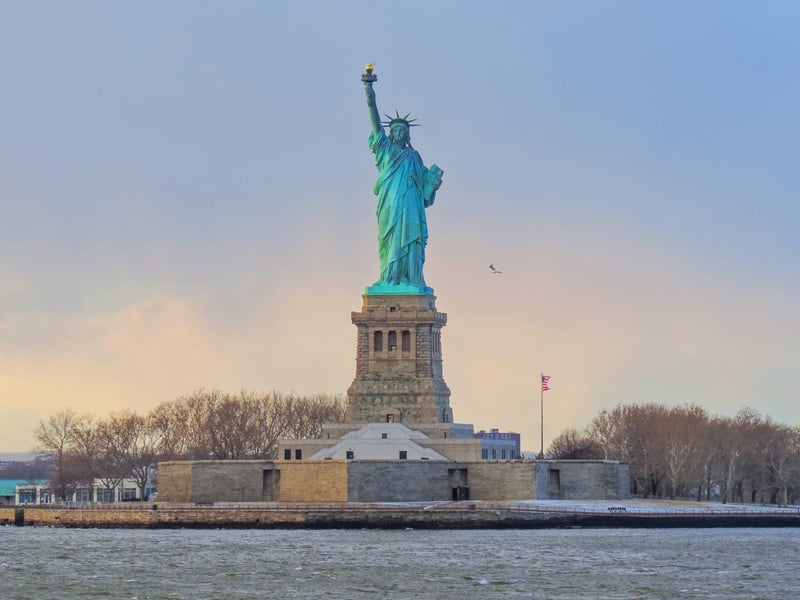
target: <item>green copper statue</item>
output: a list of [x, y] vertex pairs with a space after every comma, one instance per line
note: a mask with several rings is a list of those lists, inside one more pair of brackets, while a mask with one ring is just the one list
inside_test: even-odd
[[[436, 165], [426, 169], [418, 152], [411, 147], [409, 133], [414, 121], [396, 114], [394, 118], [387, 115], [388, 121], [381, 123], [372, 84], [378, 79], [373, 73], [373, 64], [368, 64], [362, 78], [365, 88], [372, 129], [369, 140], [370, 147], [376, 158], [376, 166], [379, 172], [374, 192], [378, 198], [377, 208], [380, 272], [380, 279], [366, 290], [367, 294], [407, 294], [434, 293], [424, 282], [423, 267], [428, 234], [425, 209], [434, 203], [435, 195], [441, 184], [443, 171]], [[383, 125], [388, 127], [388, 135], [384, 132]]]

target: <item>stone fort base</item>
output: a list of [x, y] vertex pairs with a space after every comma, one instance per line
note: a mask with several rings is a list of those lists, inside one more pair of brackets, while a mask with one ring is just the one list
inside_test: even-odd
[[628, 465], [610, 461], [567, 460], [561, 461], [490, 461], [468, 462], [442, 461], [319, 460], [283, 461], [248, 460], [244, 461], [176, 461], [159, 463], [159, 502], [402, 502], [425, 501], [557, 499], [575, 500], [598, 499], [620, 500], [630, 498]]

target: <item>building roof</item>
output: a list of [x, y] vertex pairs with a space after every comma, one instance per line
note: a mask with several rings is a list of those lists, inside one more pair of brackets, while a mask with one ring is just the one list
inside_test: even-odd
[[338, 439], [334, 445], [316, 452], [310, 459], [346, 459], [348, 450], [353, 452], [353, 458], [360, 460], [398, 460], [400, 450], [405, 452], [408, 460], [422, 459], [433, 460], [448, 460], [443, 456], [432, 449], [421, 446], [413, 440], [426, 440], [430, 438], [421, 432], [412, 430], [400, 423], [370, 423], [355, 431], [351, 431]]
[[49, 484], [49, 480], [38, 480], [16, 479], [14, 480], [0, 480], [0, 496], [11, 497], [16, 495], [16, 486], [25, 486], [29, 487], [34, 486], [45, 486]]

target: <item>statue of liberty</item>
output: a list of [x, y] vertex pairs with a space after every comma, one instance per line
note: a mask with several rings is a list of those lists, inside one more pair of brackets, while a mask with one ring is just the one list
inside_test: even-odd
[[[440, 186], [443, 172], [438, 166], [425, 167], [419, 154], [410, 144], [410, 127], [415, 126], [408, 116], [402, 117], [397, 112], [395, 117], [387, 116], [387, 121], [381, 122], [372, 85], [378, 79], [373, 73], [373, 65], [369, 64], [363, 77], [371, 123], [370, 148], [375, 155], [379, 175], [373, 191], [377, 197], [378, 242], [380, 265], [380, 278], [366, 293], [433, 293], [424, 283], [423, 268], [428, 234], [425, 209], [434, 203], [435, 195]], [[382, 127], [388, 127], [388, 136]]]

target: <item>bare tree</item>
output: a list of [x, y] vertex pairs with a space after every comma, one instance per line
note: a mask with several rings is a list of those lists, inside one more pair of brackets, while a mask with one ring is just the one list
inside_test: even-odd
[[161, 440], [161, 448], [160, 459], [165, 460], [173, 460], [186, 457], [188, 453], [187, 444], [190, 438], [188, 431], [190, 426], [189, 419], [189, 411], [185, 402], [176, 401], [162, 403], [150, 413], [150, 424], [157, 432]]
[[756, 502], [762, 497], [769, 494], [768, 490], [769, 484], [767, 470], [768, 463], [767, 448], [771, 427], [758, 412], [746, 406], [738, 412], [735, 419], [736, 431], [739, 437], [740, 459], [736, 475], [735, 494], [738, 501]]
[[78, 482], [88, 488], [90, 499], [94, 499], [94, 487], [95, 479], [99, 477], [101, 473], [100, 469], [101, 465], [100, 446], [98, 438], [98, 432], [93, 422], [93, 417], [85, 416], [77, 421], [72, 427], [72, 438], [73, 454], [77, 469], [76, 474]]
[[717, 433], [719, 441], [719, 450], [717, 462], [719, 466], [719, 472], [717, 480], [720, 488], [720, 497], [723, 504], [734, 501], [734, 495], [737, 482], [737, 476], [740, 470], [740, 459], [742, 452], [743, 437], [740, 428], [740, 424], [738, 420], [720, 419], [717, 428]]
[[696, 501], [702, 501], [705, 493], [705, 500], [710, 501], [716, 480], [715, 467], [719, 462], [721, 454], [721, 442], [723, 438], [726, 426], [724, 419], [716, 417], [709, 419], [705, 425], [699, 448], [700, 460], [697, 485]]
[[665, 472], [670, 484], [669, 495], [672, 500], [683, 491], [689, 482], [696, 479], [695, 475], [702, 459], [702, 445], [708, 421], [708, 417], [704, 409], [697, 406], [685, 406], [671, 408], [665, 416], [662, 427]]
[[624, 444], [622, 440], [621, 423], [621, 419], [618, 418], [617, 411], [613, 415], [603, 408], [598, 415], [594, 417], [587, 429], [587, 434], [596, 444], [602, 448], [604, 455], [604, 459], [624, 460], [622, 448]]
[[49, 417], [47, 421], [41, 420], [35, 435], [37, 452], [50, 456], [54, 466], [54, 482], [53, 490], [62, 501], [66, 501], [74, 490], [76, 481], [80, 478], [79, 465], [75, 458], [74, 446], [75, 442], [75, 429], [82, 419], [74, 411], [67, 409]]
[[652, 403], [639, 405], [635, 404], [622, 406], [623, 429], [627, 443], [631, 466], [631, 470], [637, 492], [640, 488], [644, 496], [661, 496], [663, 492], [662, 485], [665, 474], [665, 446], [667, 438], [663, 426], [668, 411], [663, 405]]
[[177, 449], [183, 449], [187, 458], [239, 459], [244, 458], [274, 458], [279, 440], [285, 438], [311, 438], [320, 436], [322, 424], [328, 422], [341, 422], [344, 417], [344, 404], [340, 397], [321, 394], [307, 397], [273, 391], [265, 394], [243, 391], [234, 396], [217, 390], [210, 391], [198, 390], [189, 396], [161, 406], [152, 414], [159, 430], [168, 434], [164, 448], [169, 448], [175, 457]]
[[277, 450], [278, 442], [283, 436], [287, 428], [285, 412], [282, 405], [281, 396], [278, 392], [274, 391], [253, 398], [253, 412], [252, 416], [254, 429], [250, 441], [250, 448], [251, 456], [257, 458], [274, 458]]
[[152, 469], [157, 462], [160, 444], [160, 438], [158, 430], [152, 426], [149, 418], [127, 411], [110, 415], [103, 430], [104, 441], [109, 460], [114, 464], [125, 470], [136, 483], [140, 491], [140, 501], [146, 501], [146, 485], [150, 477]]
[[[710, 417], [702, 407], [690, 405], [669, 408], [652, 403], [620, 405], [611, 410], [602, 410], [593, 418], [584, 435], [596, 443], [606, 458], [630, 463], [633, 493], [657, 496], [684, 497], [694, 492], [697, 499], [711, 499], [712, 491], [718, 488], [721, 501], [787, 503], [800, 494], [800, 428], [781, 425], [749, 408], [742, 408], [734, 418]], [[571, 457], [582, 435], [574, 430], [567, 430], [555, 440], [553, 450]]]
[[603, 448], [595, 441], [587, 435], [579, 433], [576, 429], [571, 428], [564, 431], [552, 441], [548, 449], [547, 455], [560, 459], [594, 459], [603, 458], [605, 455]]
[[[129, 467], [127, 458], [121, 450], [116, 436], [117, 432], [116, 425], [112, 419], [106, 419], [96, 423], [95, 432], [98, 448], [98, 478], [102, 484], [104, 489], [111, 491], [121, 487], [122, 482], [130, 475]], [[114, 501], [122, 501], [122, 493], [120, 489], [120, 495]]]
[[774, 489], [770, 501], [786, 506], [789, 502], [789, 489], [797, 473], [800, 469], [800, 428], [779, 425], [775, 425], [772, 433], [766, 441], [766, 454], [769, 466], [769, 471]]

